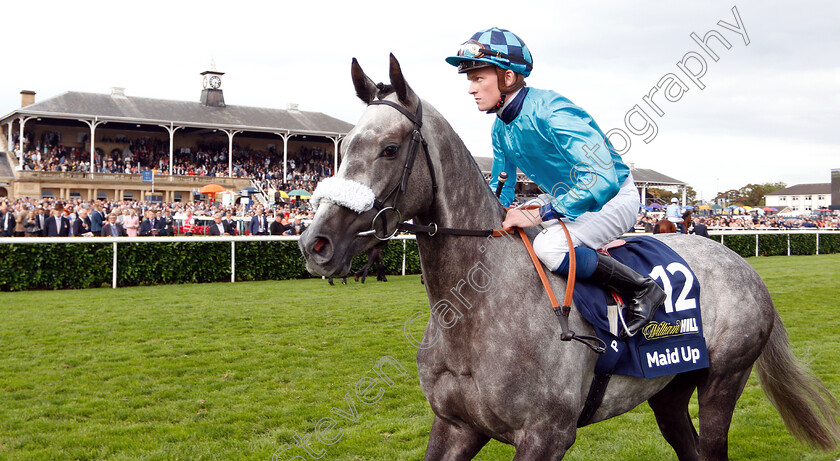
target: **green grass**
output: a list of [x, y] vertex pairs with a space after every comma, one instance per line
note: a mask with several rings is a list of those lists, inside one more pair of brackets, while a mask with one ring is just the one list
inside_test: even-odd
[[[0, 294], [0, 459], [24, 460], [73, 459], [268, 459], [285, 443], [294, 445], [294, 436], [310, 437], [312, 449], [326, 451], [322, 459], [357, 460], [422, 460], [433, 416], [419, 388], [413, 348], [404, 337], [403, 326], [412, 313], [429, 308], [417, 276], [389, 278], [390, 282], [330, 286], [321, 279], [272, 282], [189, 285]], [[840, 291], [840, 255], [753, 258], [749, 259], [766, 280], [788, 329], [796, 351], [836, 395], [840, 395], [840, 347], [835, 340], [840, 323], [837, 296]], [[816, 452], [794, 441], [752, 377], [739, 403], [730, 433], [730, 459], [753, 460], [837, 460], [840, 454]], [[672, 460], [677, 458], [659, 433], [649, 407], [643, 405], [628, 414], [582, 429], [566, 460]], [[392, 387], [379, 380], [384, 392], [379, 401], [368, 405], [355, 398], [354, 386], [366, 377], [377, 378], [372, 368], [382, 356], [392, 356], [408, 371], [403, 375], [388, 366], [382, 368], [394, 382]], [[327, 436], [342, 438], [331, 446], [317, 441], [314, 432], [317, 422], [329, 416], [339, 423]], [[477, 458], [483, 460], [512, 459], [513, 448], [492, 441]], [[359, 421], [352, 422], [330, 412], [333, 407], [347, 410], [345, 394], [352, 394]], [[285, 461], [297, 455], [313, 459], [295, 447], [279, 458]]]

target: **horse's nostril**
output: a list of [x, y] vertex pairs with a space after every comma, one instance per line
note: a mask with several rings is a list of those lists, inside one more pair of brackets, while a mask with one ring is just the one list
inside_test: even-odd
[[315, 253], [320, 253], [324, 246], [328, 243], [326, 239], [322, 237], [318, 237], [315, 241], [312, 248]]

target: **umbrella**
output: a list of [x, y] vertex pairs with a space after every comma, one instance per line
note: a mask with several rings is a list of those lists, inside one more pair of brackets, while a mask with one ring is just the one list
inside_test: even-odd
[[661, 209], [662, 207], [661, 205], [657, 203], [654, 203], [650, 205], [651, 208], [656, 209]]
[[779, 211], [775, 208], [766, 206], [762, 208], [763, 211], [768, 212], [774, 212]]
[[690, 205], [687, 205], [682, 208], [688, 210], [693, 210], [694, 208], [694, 207]]
[[302, 198], [309, 198], [312, 194], [304, 189], [296, 189], [288, 193], [289, 196], [298, 196]]
[[712, 208], [708, 205], [700, 205], [698, 208], [701, 210], [709, 210]]
[[219, 185], [215, 184], [209, 184], [200, 188], [199, 192], [203, 194], [213, 194], [225, 191], [226, 189], [223, 187]]
[[289, 198], [289, 194], [284, 191], [280, 191], [280, 197], [283, 198]]
[[710, 209], [715, 210], [722, 210], [723, 208], [722, 206], [715, 204], [713, 205], [711, 205]]

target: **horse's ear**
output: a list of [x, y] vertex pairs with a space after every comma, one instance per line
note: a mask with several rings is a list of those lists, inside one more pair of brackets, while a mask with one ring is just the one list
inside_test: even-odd
[[400, 101], [405, 105], [410, 107], [416, 104], [418, 97], [409, 86], [405, 80], [399, 63], [392, 52], [390, 55], [390, 77], [391, 85], [396, 92]]
[[374, 100], [377, 90], [375, 83], [364, 73], [356, 58], [353, 58], [351, 68], [351, 74], [354, 86], [355, 86], [357, 96], [364, 102], [368, 104]]

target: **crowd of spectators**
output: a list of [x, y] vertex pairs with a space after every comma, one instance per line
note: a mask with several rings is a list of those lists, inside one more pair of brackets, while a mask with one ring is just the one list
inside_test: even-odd
[[117, 202], [107, 201], [58, 200], [50, 198], [38, 199], [29, 198], [13, 200], [0, 196], [0, 237], [84, 236], [165, 236], [202, 234], [213, 235], [300, 235], [314, 216], [308, 205], [296, 206], [281, 204], [271, 208], [260, 205], [223, 205], [219, 203], [195, 202], [152, 203], [128, 201]]
[[[733, 215], [688, 216], [688, 224], [687, 229], [689, 233], [702, 220], [705, 227], [710, 231], [733, 230], [759, 230], [763, 229], [772, 230], [807, 229], [835, 229], [840, 230], [840, 216], [834, 215], [814, 217], [810, 216], [789, 217], [771, 216], [762, 216], [755, 214], [749, 215]], [[641, 231], [652, 232], [655, 224], [662, 218], [658, 215], [650, 214], [639, 214], [635, 228]]]
[[[287, 192], [301, 187], [311, 192], [320, 179], [333, 175], [333, 161], [321, 147], [302, 147], [297, 153], [288, 155], [287, 174], [283, 175], [283, 154], [272, 148], [266, 151], [252, 149], [234, 144], [232, 167], [232, 177], [255, 178], [265, 190], [269, 188]], [[121, 148], [112, 148], [108, 154], [98, 148], [94, 160], [94, 172], [104, 173], [137, 174], [144, 170], [155, 170], [162, 174], [169, 174], [169, 147], [157, 138], [142, 137], [137, 139], [119, 138], [102, 138], [99, 142], [125, 145]], [[27, 142], [23, 156], [22, 169], [26, 171], [90, 172], [90, 152], [74, 147], [67, 147], [61, 144], [48, 144], [50, 137], [30, 147]], [[226, 143], [200, 143], [193, 148], [180, 148], [173, 157], [173, 175], [194, 176], [228, 177], [230, 172]]]

